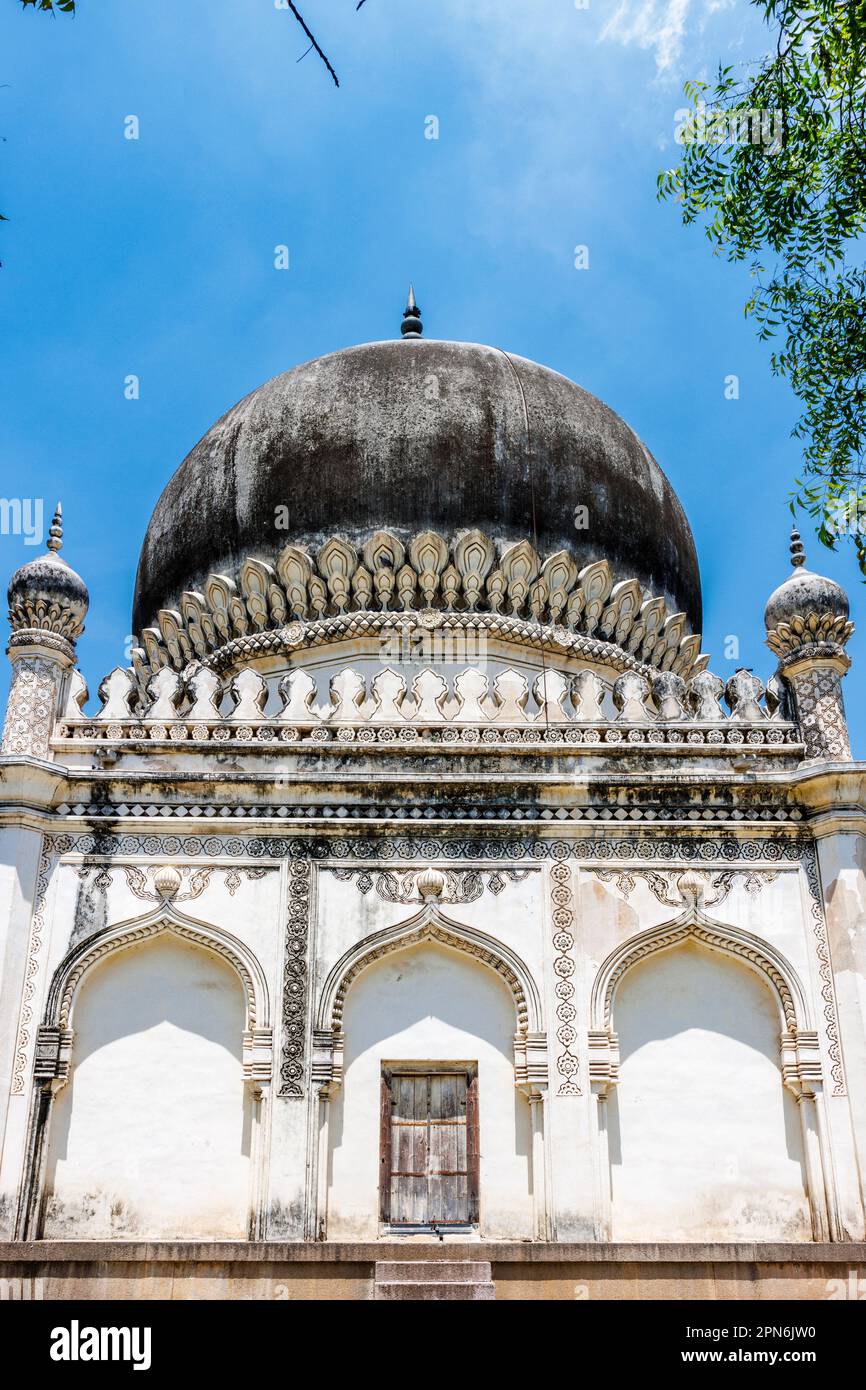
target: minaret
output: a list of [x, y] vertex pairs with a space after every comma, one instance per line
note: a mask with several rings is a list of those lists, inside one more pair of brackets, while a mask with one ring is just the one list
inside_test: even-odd
[[82, 631], [90, 597], [84, 582], [58, 553], [62, 547], [62, 515], [59, 501], [47, 540], [47, 553], [25, 564], [11, 578], [8, 595], [11, 632], [7, 651], [13, 670], [0, 751], [4, 756], [48, 759], [50, 739], [68, 675], [75, 663], [75, 644]]
[[764, 612], [768, 646], [779, 658], [779, 673], [792, 691], [796, 717], [805, 743], [807, 759], [830, 761], [852, 760], [841, 682], [852, 662], [844, 650], [854, 628], [849, 619], [849, 599], [837, 583], [805, 569], [805, 556], [799, 533], [795, 528], [791, 534], [792, 574], [769, 598]]

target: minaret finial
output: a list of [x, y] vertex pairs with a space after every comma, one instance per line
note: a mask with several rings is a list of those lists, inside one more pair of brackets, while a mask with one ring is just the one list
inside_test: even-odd
[[61, 550], [63, 541], [62, 518], [62, 509], [60, 501], [58, 501], [52, 523], [49, 532], [47, 543], [47, 550], [55, 553]]
[[790, 548], [792, 565], [796, 568], [804, 565], [806, 557], [802, 543], [800, 534], [796, 527], [792, 527]]
[[414, 288], [410, 283], [406, 308], [404, 312], [401, 327], [401, 333], [404, 338], [420, 338], [423, 334], [423, 324], [421, 320], [421, 313], [416, 303], [414, 292]]

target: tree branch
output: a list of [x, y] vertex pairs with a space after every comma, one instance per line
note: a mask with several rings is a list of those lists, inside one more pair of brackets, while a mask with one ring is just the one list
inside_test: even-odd
[[319, 44], [303, 17], [292, 0], [288, 0], [288, 7], [304, 31], [311, 45], [322, 61], [337, 87], [340, 85], [338, 77], [331, 63]]

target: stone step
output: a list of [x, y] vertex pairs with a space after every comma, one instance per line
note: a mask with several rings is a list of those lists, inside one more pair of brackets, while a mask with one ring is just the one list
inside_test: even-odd
[[480, 1261], [418, 1260], [412, 1261], [378, 1261], [375, 1268], [374, 1299], [386, 1301], [414, 1300], [419, 1301], [487, 1301], [496, 1299], [490, 1262]]
[[488, 1301], [495, 1300], [495, 1285], [488, 1281], [419, 1282], [400, 1281], [386, 1282], [376, 1281], [374, 1294], [375, 1300], [390, 1301], [434, 1301], [438, 1300], [453, 1301]]
[[413, 1261], [376, 1261], [376, 1282], [491, 1282], [491, 1265], [489, 1261], [417, 1260]]

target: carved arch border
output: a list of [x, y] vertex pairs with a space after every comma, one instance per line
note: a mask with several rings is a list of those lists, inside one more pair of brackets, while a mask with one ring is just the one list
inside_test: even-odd
[[652, 956], [693, 940], [748, 967], [770, 987], [777, 1004], [781, 1026], [779, 1064], [782, 1083], [797, 1099], [803, 1135], [807, 1195], [814, 1241], [843, 1239], [823, 1097], [823, 1071], [818, 1033], [813, 1029], [807, 997], [795, 968], [770, 943], [749, 933], [706, 916], [695, 898], [681, 915], [626, 940], [607, 957], [596, 974], [591, 995], [588, 1040], [590, 1085], [599, 1103], [599, 1176], [604, 1175], [596, 1196], [600, 1238], [612, 1239], [610, 1164], [605, 1103], [611, 1088], [619, 1084], [619, 1040], [612, 1026], [616, 991], [631, 967]]
[[360, 974], [386, 955], [428, 941], [433, 941], [475, 958], [495, 971], [508, 985], [514, 1001], [517, 1018], [517, 1033], [523, 1035], [540, 1033], [543, 1025], [540, 991], [527, 965], [513, 950], [488, 935], [445, 916], [438, 908], [427, 906], [410, 919], [362, 939], [346, 952], [331, 969], [323, 987], [317, 1017], [317, 1028], [337, 1033], [341, 1031], [346, 996], [351, 985]]
[[812, 1027], [805, 991], [793, 966], [770, 944], [750, 933], [717, 921], [693, 906], [676, 918], [662, 923], [628, 939], [613, 951], [600, 966], [593, 984], [590, 1007], [591, 1029], [610, 1033], [616, 991], [627, 972], [635, 965], [654, 954], [671, 949], [685, 941], [693, 940], [743, 963], [769, 983], [780, 1010], [784, 1033], [798, 1034]]
[[219, 927], [187, 916], [167, 902], [158, 905], [147, 914], [115, 924], [86, 939], [67, 953], [54, 972], [49, 989], [43, 1021], [37, 1032], [33, 1079], [33, 1091], [26, 1159], [15, 1224], [15, 1240], [40, 1237], [44, 1196], [44, 1167], [54, 1096], [69, 1081], [74, 1041], [73, 1016], [79, 988], [92, 969], [115, 954], [167, 933], [190, 942], [227, 962], [241, 982], [245, 1000], [245, 1026], [242, 1035], [242, 1076], [255, 1099], [256, 1137], [251, 1157], [250, 1238], [261, 1237], [265, 1228], [260, 1193], [264, 1151], [260, 1136], [262, 1101], [269, 1090], [273, 1066], [273, 1044], [270, 1001], [265, 974], [255, 954], [239, 940]]
[[357, 941], [333, 966], [322, 987], [313, 1034], [312, 1080], [319, 1097], [318, 1139], [311, 1156], [313, 1202], [306, 1234], [326, 1240], [328, 1224], [330, 1102], [342, 1085], [345, 1039], [342, 1029], [345, 1001], [352, 984], [365, 970], [383, 958], [414, 945], [432, 941], [476, 960], [500, 976], [509, 988], [515, 1009], [517, 1026], [514, 1038], [514, 1084], [529, 1102], [533, 1135], [530, 1157], [533, 1198], [533, 1227], [537, 1239], [545, 1239], [548, 1230], [547, 1191], [544, 1151], [544, 1102], [549, 1080], [547, 1045], [540, 992], [530, 969], [518, 955], [503, 943], [465, 924], [454, 921], [429, 902], [412, 917]]
[[255, 955], [238, 939], [221, 928], [187, 916], [168, 904], [160, 904], [147, 914], [111, 926], [72, 949], [57, 967], [49, 990], [43, 1026], [71, 1029], [75, 1000], [83, 979], [97, 965], [109, 956], [167, 932], [202, 947], [226, 961], [240, 978], [246, 1000], [246, 1026], [249, 1031], [267, 1029], [270, 1025], [270, 999], [265, 974]]

